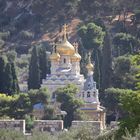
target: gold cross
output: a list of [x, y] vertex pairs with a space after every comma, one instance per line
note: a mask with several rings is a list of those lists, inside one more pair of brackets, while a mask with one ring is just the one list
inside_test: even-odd
[[64, 36], [64, 40], [67, 40], [67, 25], [65, 23], [63, 27]]
[[91, 52], [88, 52], [88, 63], [91, 63]]

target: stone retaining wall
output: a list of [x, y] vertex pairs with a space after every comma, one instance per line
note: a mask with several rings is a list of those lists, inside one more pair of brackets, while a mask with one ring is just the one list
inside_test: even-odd
[[19, 131], [25, 133], [25, 120], [0, 120], [0, 129], [9, 129]]
[[47, 131], [52, 132], [59, 131], [63, 130], [63, 121], [61, 120], [36, 120], [34, 123], [34, 130], [41, 131], [42, 132]]
[[72, 126], [73, 128], [78, 127], [83, 127], [81, 126], [85, 127], [84, 126], [93, 128], [93, 132], [96, 132], [96, 134], [99, 134], [103, 129], [101, 121], [72, 121]]

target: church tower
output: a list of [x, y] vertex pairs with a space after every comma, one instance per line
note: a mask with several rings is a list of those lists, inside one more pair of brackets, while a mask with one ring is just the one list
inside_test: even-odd
[[98, 93], [98, 89], [96, 87], [96, 83], [93, 78], [94, 68], [93, 64], [91, 62], [91, 55], [89, 52], [88, 57], [88, 63], [86, 67], [88, 72], [86, 82], [85, 80], [83, 88], [79, 94], [79, 96], [84, 102], [84, 104], [80, 109], [85, 112], [85, 113], [88, 117], [87, 119], [91, 121], [96, 121], [100, 122], [101, 126], [101, 129], [105, 129], [105, 108], [101, 106], [100, 105]]
[[80, 97], [85, 101], [83, 102], [88, 103], [95, 104], [95, 108], [96, 108], [98, 107], [100, 103], [98, 97], [98, 89], [96, 87], [96, 83], [93, 79], [93, 71], [94, 67], [92, 63], [91, 62], [91, 55], [89, 52], [88, 57], [88, 63], [86, 67], [88, 72], [86, 81], [85, 81], [83, 89], [80, 95]]

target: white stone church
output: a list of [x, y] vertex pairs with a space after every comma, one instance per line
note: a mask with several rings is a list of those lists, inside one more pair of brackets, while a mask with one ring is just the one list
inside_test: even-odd
[[80, 72], [80, 63], [81, 57], [79, 53], [78, 52], [78, 44], [76, 43], [75, 42], [73, 46], [67, 39], [66, 32], [66, 25], [64, 25], [64, 30], [63, 28], [64, 36], [63, 40], [59, 43], [54, 45], [52, 54], [50, 55], [51, 67], [51, 74], [48, 74], [42, 83], [42, 87], [47, 87], [49, 90], [51, 94], [58, 88], [63, 87], [69, 84], [75, 84], [79, 89], [79, 93], [77, 94], [77, 98], [81, 98], [84, 102], [84, 104], [80, 109], [84, 111], [85, 113], [89, 115], [92, 121], [100, 121], [103, 130], [105, 127], [105, 115], [104, 108], [100, 106], [100, 104], [98, 96], [98, 90], [96, 87], [96, 83], [93, 78], [93, 71], [94, 67], [90, 59], [90, 54], [88, 58], [88, 63], [86, 67], [88, 72], [88, 75], [86, 79], [84, 77]]

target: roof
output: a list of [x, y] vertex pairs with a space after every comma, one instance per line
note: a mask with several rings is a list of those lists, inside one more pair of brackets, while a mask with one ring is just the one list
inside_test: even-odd
[[44, 105], [41, 103], [37, 103], [39, 104], [36, 104], [32, 107], [35, 109], [44, 109]]
[[90, 90], [94, 88], [96, 89], [96, 83], [93, 79], [93, 75], [89, 75], [91, 76], [88, 76], [84, 84], [84, 88], [85, 92], [86, 90]]

